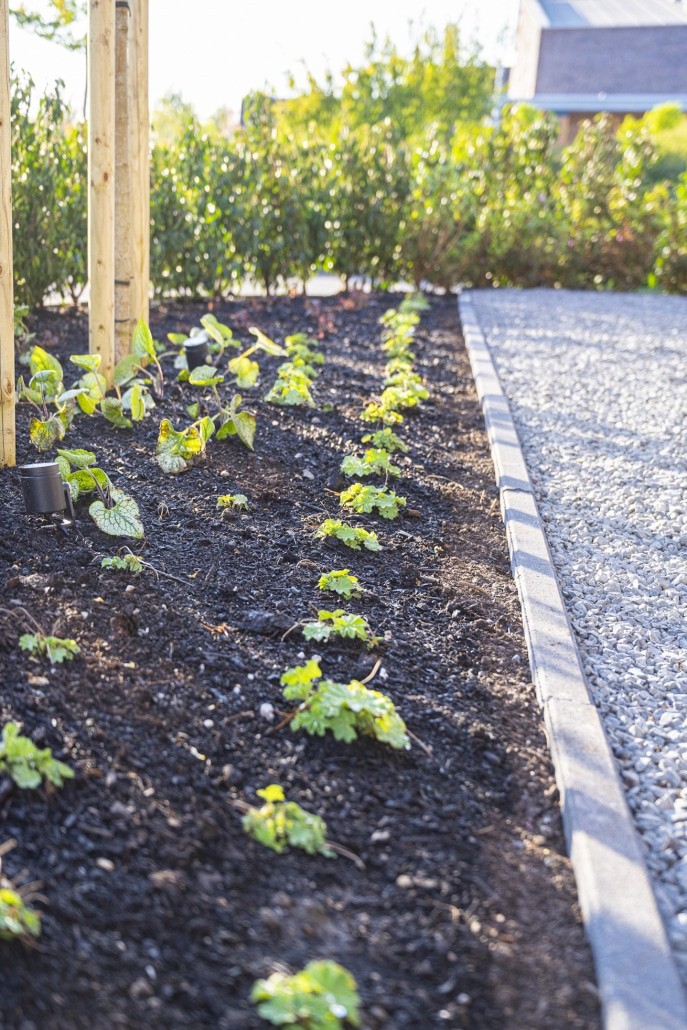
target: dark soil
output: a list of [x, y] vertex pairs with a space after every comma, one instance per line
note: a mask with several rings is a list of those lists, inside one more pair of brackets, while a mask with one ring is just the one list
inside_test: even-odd
[[[277, 339], [300, 329], [320, 334], [326, 365], [315, 387], [319, 410], [283, 410], [261, 401], [278, 361], [264, 360], [261, 387], [246, 392], [259, 419], [255, 454], [233, 439], [209, 443], [207, 462], [177, 477], [164, 476], [153, 458], [160, 414], [187, 425], [185, 406], [198, 395], [177, 385], [169, 357], [167, 397], [152, 416], [131, 432], [112, 429], [98, 417], [77, 419], [64, 445], [92, 449], [114, 482], [135, 496], [146, 527], [145, 546], [131, 544], [153, 567], [137, 578], [100, 569], [100, 557], [116, 552], [122, 541], [100, 534], [80, 502], [78, 530], [67, 537], [24, 513], [15, 472], [1, 473], [0, 723], [12, 718], [77, 770], [61, 791], [0, 792], [0, 840], [18, 841], [3, 862], [6, 874], [40, 881], [47, 901], [38, 949], [0, 942], [0, 1026], [9, 1030], [136, 1027], [263, 1027], [248, 999], [252, 982], [280, 965], [295, 970], [314, 957], [333, 958], [351, 970], [359, 984], [366, 1028], [594, 1028], [600, 1024], [590, 955], [582, 930], [541, 720], [529, 678], [525, 645], [483, 426], [459, 332], [454, 299], [434, 300], [417, 333], [417, 361], [432, 397], [401, 429], [411, 448], [398, 489], [409, 501], [404, 516], [393, 522], [367, 516], [359, 524], [378, 530], [385, 549], [377, 555], [314, 541], [311, 532], [324, 517], [339, 515], [336, 471], [365, 428], [356, 416], [383, 380], [378, 317], [393, 301], [376, 295], [357, 307], [332, 298], [314, 309], [303, 299], [222, 303], [214, 312], [247, 340], [251, 323]], [[326, 673], [339, 680], [365, 676], [383, 658], [374, 686], [389, 693], [420, 743], [401, 753], [367, 739], [347, 744], [276, 728], [260, 711], [264, 702], [288, 711], [278, 681], [283, 670], [318, 651]], [[366, 866], [293, 852], [278, 856], [245, 836], [232, 799], [254, 802], [256, 788], [279, 781], [289, 797], [327, 818], [330, 837], [358, 854]], [[350, 646], [305, 646], [299, 631], [283, 633], [324, 603], [316, 585], [321, 572], [346, 567], [359, 576], [367, 593], [350, 606], [390, 639], [372, 655]], [[16, 643], [28, 626], [25, 610], [48, 632], [78, 640], [83, 655], [56, 668], [27, 659]], [[39, 319], [36, 341], [62, 358], [87, 351], [86, 316], [52, 313]], [[151, 318], [156, 337], [196, 325], [205, 306], [160, 307]], [[217, 495], [239, 491], [249, 496], [250, 514], [219, 517]], [[19, 462], [39, 460], [27, 441], [28, 411], [19, 410]]]

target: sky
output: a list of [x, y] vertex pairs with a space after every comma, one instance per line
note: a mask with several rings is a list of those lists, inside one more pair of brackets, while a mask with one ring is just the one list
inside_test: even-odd
[[[440, 30], [451, 21], [460, 23], [466, 39], [477, 40], [487, 60], [508, 62], [519, 0], [425, 0], [349, 0], [343, 5], [323, 4], [321, 0], [297, 0], [289, 5], [282, 0], [194, 0], [189, 5], [167, 0], [150, 0], [150, 95], [152, 108], [166, 93], [176, 92], [193, 105], [200, 118], [206, 118], [223, 106], [239, 112], [242, 98], [249, 91], [270, 86], [279, 96], [288, 96], [287, 73], [291, 70], [303, 83], [305, 66], [320, 79], [327, 68], [336, 73], [349, 62], [354, 65], [362, 60], [373, 22], [380, 39], [389, 36], [401, 51], [409, 51], [412, 40], [427, 26]], [[77, 114], [83, 111], [86, 80], [86, 54], [72, 54], [10, 24], [10, 58], [16, 69], [28, 70], [41, 91], [60, 77], [65, 83], [65, 97]], [[27, 9], [41, 10], [43, 0], [27, 0]]]

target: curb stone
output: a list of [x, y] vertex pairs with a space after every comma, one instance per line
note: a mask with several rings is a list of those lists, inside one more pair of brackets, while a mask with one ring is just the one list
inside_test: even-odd
[[517, 431], [487, 343], [467, 292], [458, 298], [459, 315], [489, 439], [511, 558], [512, 573], [519, 592], [533, 682], [541, 705], [561, 802], [564, 828], [586, 930], [594, 958], [605, 1030], [685, 1030], [687, 1026], [687, 1000], [678, 974], [612, 752], [586, 682], [547, 543]]

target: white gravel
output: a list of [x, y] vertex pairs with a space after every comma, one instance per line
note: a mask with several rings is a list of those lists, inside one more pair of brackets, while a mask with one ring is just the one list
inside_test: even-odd
[[647, 862], [680, 971], [687, 984], [687, 298], [545, 290], [471, 291], [474, 309], [491, 349], [518, 430], [587, 677], [620, 768], [630, 806], [647, 852]]

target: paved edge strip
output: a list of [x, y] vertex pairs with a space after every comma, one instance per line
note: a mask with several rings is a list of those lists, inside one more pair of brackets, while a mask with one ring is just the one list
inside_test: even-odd
[[569, 622], [510, 407], [470, 297], [465, 291], [457, 301], [463, 332], [489, 439], [511, 558], [512, 573], [519, 592], [533, 682], [541, 705], [561, 802], [565, 833], [587, 934], [591, 944], [601, 999], [603, 1024], [606, 1030], [685, 1030], [687, 1026], [687, 1001], [659, 912], [644, 858], [643, 846], [635, 830], [613, 754], [585, 680], [575, 639]]

